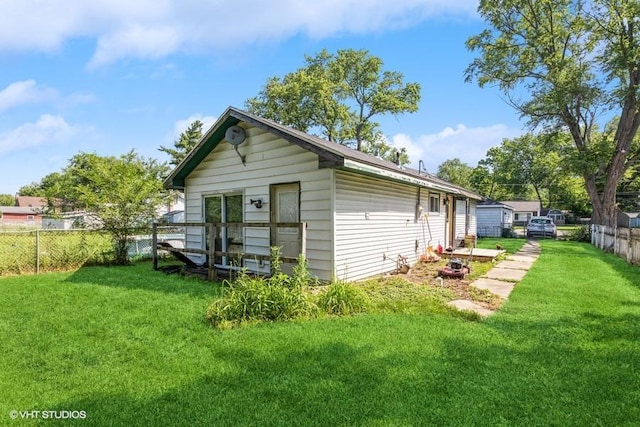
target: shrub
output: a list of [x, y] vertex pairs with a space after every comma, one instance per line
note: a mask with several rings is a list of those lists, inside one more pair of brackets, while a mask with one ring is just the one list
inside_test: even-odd
[[591, 243], [591, 231], [589, 226], [582, 226], [582, 227], [571, 229], [566, 236], [567, 240], [575, 241]]
[[318, 299], [318, 307], [329, 314], [340, 315], [347, 315], [357, 313], [366, 312], [369, 305], [369, 301], [364, 291], [351, 284], [338, 281], [330, 284], [326, 290], [319, 294]]

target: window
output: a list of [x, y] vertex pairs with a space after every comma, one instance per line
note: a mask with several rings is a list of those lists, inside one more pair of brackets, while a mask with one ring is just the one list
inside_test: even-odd
[[429, 198], [429, 212], [434, 213], [439, 213], [440, 211], [440, 196], [438, 195], [430, 195]]

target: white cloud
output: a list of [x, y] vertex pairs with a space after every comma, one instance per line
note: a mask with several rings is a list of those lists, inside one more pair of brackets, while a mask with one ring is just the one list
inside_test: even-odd
[[97, 49], [88, 66], [92, 69], [114, 62], [122, 58], [131, 57], [146, 59], [156, 59], [161, 58], [177, 50], [182, 43], [182, 38], [179, 33], [179, 28], [166, 25], [158, 27], [146, 27], [137, 25], [128, 28], [124, 28], [108, 34], [99, 39]]
[[418, 168], [419, 159], [423, 161], [428, 172], [435, 173], [439, 165], [447, 160], [457, 158], [475, 168], [478, 161], [485, 157], [488, 149], [494, 146], [499, 146], [504, 138], [515, 138], [525, 132], [520, 129], [510, 128], [501, 124], [484, 127], [469, 128], [462, 124], [458, 124], [455, 128], [448, 127], [435, 134], [425, 134], [415, 137], [404, 134], [396, 134], [390, 139], [393, 146], [406, 149], [412, 162], [412, 166]]
[[58, 95], [55, 90], [39, 85], [33, 80], [26, 80], [22, 81], [17, 81], [12, 83], [2, 90], [0, 92], [0, 111], [4, 111], [20, 105], [28, 104], [55, 99]]
[[37, 122], [24, 124], [15, 129], [4, 133], [0, 133], [0, 154], [4, 154], [13, 151], [18, 151], [27, 149], [42, 145], [69, 141], [78, 133], [79, 129], [67, 123], [63, 117], [46, 114], [40, 117]]
[[476, 16], [477, 0], [328, 0], [313, 2], [306, 0], [281, 0], [277, 2], [248, 0], [226, 0], [213, 2], [208, 0], [138, 0], [134, 2], [127, 0], [23, 0], [0, 3], [0, 51], [15, 50], [31, 50], [50, 51], [59, 49], [70, 38], [96, 38], [96, 48], [88, 67], [99, 67], [124, 58], [160, 58], [178, 51], [199, 51], [229, 49], [255, 44], [273, 43], [296, 34], [303, 34], [312, 38], [322, 38], [347, 33], [362, 34], [410, 26], [429, 17], [447, 15]]

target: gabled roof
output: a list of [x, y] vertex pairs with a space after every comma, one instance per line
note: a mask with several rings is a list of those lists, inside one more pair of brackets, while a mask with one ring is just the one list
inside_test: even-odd
[[37, 196], [16, 196], [16, 206], [22, 207], [26, 207], [43, 208], [47, 207], [47, 202], [46, 198]]
[[33, 207], [9, 206], [0, 206], [0, 212], [4, 214], [25, 215], [37, 215], [41, 213], [35, 208]]
[[479, 202], [477, 206], [478, 208], [485, 207], [500, 207], [508, 209], [513, 210], [513, 207], [505, 203], [497, 201], [493, 199], [487, 197], [483, 197], [481, 202]]
[[216, 122], [203, 136], [199, 143], [171, 173], [164, 181], [165, 188], [184, 188], [186, 178], [225, 137], [226, 130], [242, 121], [250, 125], [271, 133], [289, 142], [318, 155], [320, 167], [337, 168], [391, 180], [407, 182], [419, 186], [440, 190], [461, 196], [480, 200], [481, 196], [476, 193], [445, 181], [433, 175], [397, 165], [394, 163], [306, 133], [278, 123], [235, 108], [230, 106]]
[[510, 206], [517, 212], [540, 212], [541, 208], [540, 207], [540, 203], [537, 201], [503, 201], [502, 203], [506, 204]]

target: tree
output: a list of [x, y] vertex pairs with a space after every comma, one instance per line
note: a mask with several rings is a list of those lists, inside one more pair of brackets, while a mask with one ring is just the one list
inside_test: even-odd
[[15, 204], [15, 196], [14, 196], [10, 194], [0, 194], [0, 206], [14, 206]]
[[132, 151], [119, 157], [103, 157], [93, 153], [80, 153], [74, 156], [62, 173], [68, 185], [68, 197], [79, 201], [113, 238], [115, 251], [115, 264], [124, 265], [129, 262], [127, 251], [130, 237], [141, 232], [148, 232], [151, 223], [156, 217], [158, 207], [167, 199], [162, 184], [162, 177], [167, 171], [166, 167], [151, 159], [145, 159]]
[[340, 49], [335, 55], [323, 50], [314, 57], [305, 56], [305, 66], [281, 78], [271, 77], [257, 96], [246, 101], [246, 108], [251, 112], [306, 132], [317, 128], [326, 139], [366, 152], [384, 152], [388, 160], [395, 160], [396, 153], [385, 147], [386, 142], [380, 138], [379, 123], [372, 121], [374, 117], [386, 114], [398, 114], [417, 111], [420, 98], [420, 85], [416, 83], [404, 83], [402, 73], [382, 70], [383, 62], [380, 58], [370, 55], [367, 50]]
[[471, 188], [471, 176], [474, 169], [457, 158], [447, 160], [438, 166], [438, 169], [436, 175], [442, 179], [465, 188]]
[[[636, 0], [541, 0], [537, 1], [519, 0], [480, 1], [479, 12], [491, 28], [467, 40], [467, 48], [480, 54], [465, 71], [467, 82], [476, 79], [481, 87], [495, 83], [533, 128], [540, 125], [567, 130], [571, 136], [578, 154], [576, 166], [580, 168], [593, 209], [592, 221], [609, 226], [616, 226], [616, 189], [628, 166], [633, 140], [640, 124], [640, 28], [638, 21], [640, 14], [640, 2]], [[597, 157], [600, 144], [593, 132], [601, 113], [609, 110], [620, 111], [611, 140], [613, 149], [608, 157], [601, 159], [604, 168], [598, 169], [592, 160]]]
[[194, 120], [185, 131], [181, 133], [178, 139], [174, 143], [174, 148], [162, 146], [159, 147], [159, 151], [165, 152], [171, 157], [170, 164], [174, 165], [178, 165], [197, 144], [202, 137], [202, 133], [203, 123], [198, 120]]

